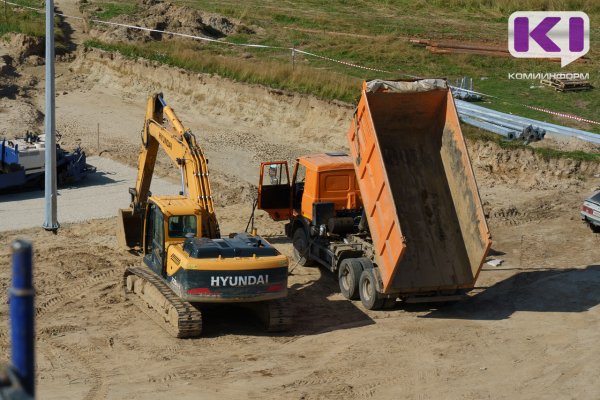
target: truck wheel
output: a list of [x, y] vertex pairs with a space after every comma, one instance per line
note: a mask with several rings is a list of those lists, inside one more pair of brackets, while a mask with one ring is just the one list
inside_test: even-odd
[[310, 254], [309, 243], [308, 238], [304, 229], [303, 228], [299, 228], [294, 231], [292, 240], [293, 248], [293, 257], [297, 264], [303, 266], [309, 266], [313, 263], [310, 260]]
[[357, 300], [359, 297], [359, 282], [362, 271], [362, 265], [356, 259], [344, 259], [341, 263], [339, 268], [338, 275], [339, 284], [342, 295], [347, 299], [352, 300]]
[[359, 286], [359, 292], [361, 301], [364, 307], [370, 310], [376, 310], [381, 309], [384, 304], [385, 299], [377, 290], [376, 278], [373, 269], [364, 269], [360, 277]]

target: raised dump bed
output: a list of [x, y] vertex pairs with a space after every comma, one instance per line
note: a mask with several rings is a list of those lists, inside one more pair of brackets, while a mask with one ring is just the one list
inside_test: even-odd
[[473, 287], [491, 244], [491, 238], [485, 219], [478, 190], [451, 92], [444, 80], [430, 79], [415, 81], [375, 81], [365, 82], [355, 117], [347, 134], [375, 253], [374, 258], [385, 294], [438, 293]]

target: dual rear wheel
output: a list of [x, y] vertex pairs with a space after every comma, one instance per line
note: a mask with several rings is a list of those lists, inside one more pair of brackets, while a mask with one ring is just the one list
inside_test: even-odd
[[360, 262], [355, 259], [345, 259], [341, 262], [338, 273], [339, 284], [342, 295], [346, 298], [352, 300], [357, 300], [360, 298], [359, 289], [359, 283], [363, 268]]
[[342, 261], [339, 268], [338, 275], [340, 289], [345, 298], [352, 300], [360, 299], [364, 307], [370, 310], [377, 310], [383, 308], [392, 308], [396, 302], [396, 298], [388, 298], [377, 290], [377, 280], [374, 269], [370, 261], [366, 260], [349, 258]]
[[[342, 261], [338, 269], [338, 279], [341, 292], [344, 297], [350, 300], [356, 300], [360, 299], [365, 308], [371, 310], [375, 310], [383, 308], [393, 308], [396, 302], [396, 298], [389, 298], [377, 291], [378, 287], [373, 265], [369, 259], [365, 258], [347, 258]], [[305, 266], [309, 266], [313, 264], [310, 258], [310, 242], [305, 229], [299, 228], [294, 231], [292, 236], [293, 250], [293, 257], [298, 265]]]

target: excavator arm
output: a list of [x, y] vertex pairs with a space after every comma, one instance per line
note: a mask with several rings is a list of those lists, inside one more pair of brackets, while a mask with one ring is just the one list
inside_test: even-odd
[[210, 185], [207, 161], [191, 130], [184, 127], [172, 108], [167, 105], [162, 94], [155, 94], [148, 98], [145, 121], [142, 133], [142, 144], [138, 161], [138, 173], [135, 187], [129, 189], [131, 196], [131, 204], [129, 209], [120, 209], [120, 217], [119, 242], [123, 247], [133, 248], [141, 245], [142, 240], [143, 222], [149, 195], [151, 183], [158, 151], [160, 146], [180, 170], [182, 187], [180, 193], [196, 203], [201, 211], [202, 225], [202, 236], [212, 238], [218, 238], [220, 233], [213, 202]]

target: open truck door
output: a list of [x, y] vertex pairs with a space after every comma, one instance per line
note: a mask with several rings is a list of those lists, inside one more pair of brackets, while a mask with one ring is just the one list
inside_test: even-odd
[[269, 162], [261, 163], [260, 176], [258, 190], [258, 197], [257, 208], [268, 212], [272, 219], [278, 221], [289, 219], [292, 209], [291, 186], [289, 179], [288, 165], [286, 161], [278, 161], [274, 162]]

